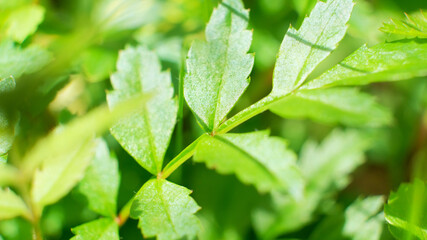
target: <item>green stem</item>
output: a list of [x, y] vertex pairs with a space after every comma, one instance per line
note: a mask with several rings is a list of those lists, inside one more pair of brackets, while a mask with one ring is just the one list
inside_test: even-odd
[[171, 175], [174, 171], [193, 155], [197, 145], [203, 138], [207, 136], [207, 134], [203, 134], [188, 146], [180, 153], [166, 165], [164, 169], [158, 176], [158, 178], [165, 179]]
[[254, 104], [238, 113], [219, 126], [215, 131], [215, 133], [223, 134], [228, 132], [253, 117], [264, 112], [265, 111], [270, 107], [270, 105], [279, 100], [283, 98], [279, 97], [275, 97], [271, 95], [268, 95], [268, 96], [255, 103]]
[[128, 219], [130, 214], [130, 210], [133, 202], [134, 201], [134, 197], [132, 197], [123, 207], [119, 213], [115, 220], [118, 224], [120, 226], [124, 225]]

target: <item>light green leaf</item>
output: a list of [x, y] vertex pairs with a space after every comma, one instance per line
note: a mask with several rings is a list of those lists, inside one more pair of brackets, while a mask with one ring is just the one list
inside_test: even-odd
[[30, 216], [29, 210], [21, 198], [17, 195], [11, 190], [7, 188], [5, 189], [0, 188], [0, 220], [2, 220], [12, 218], [19, 216]]
[[13, 166], [6, 163], [0, 161], [0, 187], [10, 185], [15, 182], [19, 179], [19, 170]]
[[345, 212], [345, 224], [343, 230], [343, 235], [349, 237], [354, 240], [378, 240], [380, 239], [384, 222], [384, 216], [382, 212], [378, 213], [382, 208], [384, 203], [384, 200], [382, 196], [372, 196], [364, 199], [359, 198], [348, 207]]
[[379, 126], [391, 123], [391, 114], [387, 109], [375, 102], [374, 98], [353, 88], [334, 88], [330, 89], [301, 90], [272, 105], [271, 111], [285, 118], [299, 118], [297, 119], [307, 118], [324, 123], [342, 123], [355, 126]]
[[96, 144], [95, 155], [82, 180], [79, 185], [79, 189], [87, 198], [89, 204], [89, 208], [102, 215], [112, 217], [116, 215], [117, 197], [120, 179], [117, 160], [115, 157], [110, 156], [109, 150], [107, 144], [102, 139], [98, 139]]
[[130, 216], [139, 220], [139, 225], [145, 238], [153, 237], [157, 236], [157, 240], [165, 240], [180, 239], [184, 237], [193, 238], [196, 236], [199, 230], [199, 222], [194, 214], [200, 209], [196, 202], [189, 196], [191, 190], [181, 186], [172, 183], [162, 179], [152, 179], [147, 182], [138, 192], [132, 205]]
[[295, 154], [287, 149], [287, 145], [285, 141], [277, 137], [269, 137], [269, 131], [259, 131], [254, 133], [217, 135], [213, 137], [207, 135], [198, 145], [194, 155], [195, 162], [205, 162], [209, 168], [213, 168], [220, 173], [225, 174], [235, 173], [238, 178], [243, 182], [249, 184], [254, 184], [257, 189], [261, 192], [266, 192], [274, 190], [291, 192], [297, 198], [301, 198], [301, 193], [303, 186], [303, 181], [302, 176], [296, 164], [296, 158]]
[[189, 106], [198, 119], [200, 124], [202, 124], [205, 131], [211, 131], [221, 123], [243, 93], [249, 84], [248, 77], [252, 69], [254, 61], [253, 55], [247, 54], [252, 40], [252, 35], [251, 31], [246, 30], [248, 23], [248, 11], [244, 9], [243, 3], [239, 0], [224, 0], [213, 13], [206, 29], [206, 41], [197, 41], [193, 43], [189, 52], [187, 62], [187, 66], [188, 72], [184, 81], [184, 96]]
[[92, 12], [92, 19], [95, 25], [100, 26], [102, 31], [107, 32], [115, 32], [135, 29], [145, 24], [153, 22], [160, 18], [161, 3], [154, 0], [146, 0], [142, 1], [138, 0], [97, 0]]
[[41, 169], [37, 170], [34, 176], [33, 184], [31, 192], [33, 201], [40, 209], [49, 204], [55, 203], [57, 201], [65, 195], [81, 180], [88, 165], [93, 156], [94, 148], [94, 142], [92, 138], [81, 139], [80, 144], [66, 152], [56, 155], [51, 155], [42, 161]]
[[11, 37], [15, 40], [19, 42], [23, 42], [27, 37], [35, 32], [38, 26], [42, 21], [44, 17], [45, 10], [42, 6], [36, 5], [30, 4], [32, 5], [26, 5], [15, 10], [11, 12], [6, 21], [7, 30], [6, 31], [7, 35]]
[[37, 46], [31, 46], [24, 49], [15, 46], [13, 42], [8, 40], [5, 40], [0, 43], [0, 79], [6, 78], [12, 76], [15, 78], [19, 78], [22, 74], [26, 74], [34, 72], [40, 69], [48, 63], [51, 59], [51, 55], [45, 50]]
[[72, 228], [72, 232], [77, 235], [70, 239], [72, 240], [120, 240], [119, 233], [119, 227], [117, 223], [113, 219], [109, 218], [102, 218], [97, 220], [89, 222], [74, 228]]
[[423, 11], [413, 14], [409, 15], [405, 13], [406, 20], [401, 20], [391, 19], [390, 22], [384, 23], [384, 26], [380, 30], [386, 33], [394, 34], [399, 35], [410, 38], [418, 37], [419, 38], [427, 38], [427, 18]]
[[299, 163], [300, 168], [306, 181], [304, 198], [298, 200], [278, 192], [272, 192], [272, 200], [271, 209], [257, 209], [253, 216], [255, 228], [258, 234], [266, 239], [273, 238], [281, 234], [294, 231], [306, 225], [314, 216], [315, 211], [321, 202], [329, 199], [336, 192], [346, 187], [349, 182], [349, 174], [355, 169], [363, 163], [363, 153], [370, 144], [364, 136], [355, 131], [345, 131], [335, 130], [326, 137], [320, 145], [312, 141], [307, 141], [302, 148]]
[[[8, 152], [12, 145], [14, 139], [15, 131], [16, 117], [17, 116], [9, 116], [9, 120], [6, 113], [1, 109], [0, 109], [0, 155], [4, 155]], [[14, 89], [16, 84], [14, 79], [11, 77], [6, 77], [8, 78], [0, 79], [0, 94], [3, 93], [8, 92]]]
[[425, 183], [423, 181], [416, 179], [412, 184], [401, 184], [397, 192], [392, 192], [384, 209], [386, 222], [388, 222], [391, 233], [398, 239], [406, 240], [413, 239], [427, 239], [427, 191]]
[[427, 43], [413, 40], [414, 41], [387, 43], [379, 44], [371, 48], [364, 46], [359, 49], [349, 56], [343, 61], [306, 85], [302, 88], [314, 89], [316, 88], [349, 85], [363, 85], [375, 82], [404, 80], [427, 75]]
[[341, 210], [337, 210], [332, 214], [326, 217], [315, 229], [308, 239], [311, 240], [324, 240], [322, 239], [335, 240], [349, 239], [358, 240], [378, 240], [380, 239], [384, 222], [384, 217], [382, 212], [378, 213], [383, 205], [383, 198], [380, 196], [374, 196], [363, 199], [358, 199], [351, 204], [345, 211], [345, 213]]
[[352, 0], [328, 0], [326, 3], [318, 1], [315, 7], [310, 14], [304, 21], [298, 31], [291, 26], [285, 36], [280, 48], [274, 72], [272, 96], [282, 96], [291, 92], [300, 86], [305, 81], [307, 77], [315, 68], [320, 63], [333, 51], [344, 36], [346, 32], [347, 28], [346, 24], [350, 17], [354, 4]]
[[111, 128], [111, 132], [118, 141], [135, 159], [140, 165], [153, 174], [161, 172], [164, 156], [169, 143], [174, 126], [176, 122], [177, 108], [177, 100], [172, 98], [173, 94], [173, 89], [169, 72], [161, 72], [161, 65], [156, 55], [144, 48], [140, 47], [136, 48], [128, 47], [120, 53], [117, 65], [118, 71], [112, 75], [111, 80], [114, 90], [108, 93], [107, 98], [110, 108], [114, 108], [117, 104], [137, 95], [153, 93], [152, 99], [140, 106], [140, 111], [122, 120]]

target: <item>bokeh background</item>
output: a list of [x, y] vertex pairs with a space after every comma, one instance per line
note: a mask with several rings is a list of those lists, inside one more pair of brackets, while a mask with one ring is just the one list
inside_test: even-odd
[[[74, 119], [105, 103], [106, 92], [112, 88], [108, 77], [115, 71], [115, 65], [119, 51], [127, 45], [144, 45], [155, 51], [162, 61], [164, 69], [170, 69], [176, 92], [182, 63], [193, 40], [204, 38], [204, 28], [214, 7], [219, 3], [215, 0], [33, 0], [0, 0], [0, 38], [3, 44], [11, 41], [23, 47], [37, 45], [50, 51], [54, 60], [49, 66], [38, 72], [25, 75], [18, 79], [17, 90], [13, 95], [2, 99], [2, 107], [21, 112], [14, 145], [18, 152], [24, 153], [40, 138], [52, 131], [56, 126], [65, 124]], [[392, 110], [394, 119], [392, 125], [374, 128], [360, 126], [351, 128], [368, 136], [370, 143], [366, 156], [366, 162], [351, 174], [351, 180], [345, 188], [333, 194], [334, 206], [345, 207], [359, 196], [380, 195], [387, 196], [403, 182], [411, 180], [414, 176], [414, 163], [427, 163], [427, 78], [391, 83], [376, 83], [361, 89], [373, 94], [380, 103]], [[269, 203], [269, 196], [257, 193], [253, 187], [242, 184], [233, 176], [222, 176], [200, 164], [189, 161], [170, 177], [171, 181], [181, 184], [194, 191], [192, 195], [202, 208], [199, 214], [205, 229], [204, 239], [256, 239], [251, 213], [253, 209]], [[245, 6], [250, 9], [250, 23], [254, 36], [250, 52], [255, 53], [255, 65], [251, 77], [251, 84], [229, 116], [257, 101], [269, 93], [274, 65], [279, 46], [289, 26], [299, 27], [317, 0], [245, 0]], [[337, 63], [364, 44], [371, 46], [381, 42], [394, 40], [390, 36], [378, 30], [389, 18], [404, 19], [404, 12], [411, 13], [427, 8], [427, 0], [357, 0], [347, 34], [338, 48], [309, 78], [313, 78]], [[320, 142], [335, 128], [345, 129], [349, 126], [317, 123], [308, 119], [283, 119], [267, 111], [233, 130], [238, 133], [270, 128], [272, 135], [284, 137], [292, 150], [299, 154], [304, 143], [309, 139]], [[43, 214], [42, 227], [48, 239], [68, 239], [73, 236], [70, 229], [98, 216], [87, 208], [85, 197], [76, 189], [59, 202], [46, 208]], [[107, 132], [104, 137], [119, 160], [121, 179], [119, 195], [119, 208], [125, 204], [151, 176], [134, 161]], [[5, 29], [8, 14], [24, 5], [38, 5], [44, 7], [44, 17], [34, 34], [27, 38], [11, 40]], [[183, 114], [183, 134], [174, 134], [166, 156], [166, 163], [202, 133], [186, 105]], [[22, 239], [31, 235], [31, 225], [20, 218], [0, 222], [0, 239]], [[284, 239], [304, 239], [308, 237], [318, 222], [322, 220], [323, 213], [320, 209], [317, 220], [301, 228], [283, 235]], [[136, 220], [130, 220], [119, 230], [123, 239], [142, 239]], [[427, 167], [417, 166], [417, 171], [427, 180]], [[392, 239], [385, 229], [382, 239]]]

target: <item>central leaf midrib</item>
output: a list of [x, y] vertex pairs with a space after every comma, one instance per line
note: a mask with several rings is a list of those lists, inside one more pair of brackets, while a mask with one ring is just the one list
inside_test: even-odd
[[165, 211], [166, 216], [172, 227], [172, 229], [179, 237], [179, 234], [176, 229], [173, 221], [171, 216], [169, 212], [169, 209], [163, 197], [163, 193], [162, 188], [163, 183], [160, 182], [160, 180], [156, 180], [155, 185], [157, 191], [162, 205]]
[[246, 157], [251, 160], [258, 166], [262, 169], [262, 171], [266, 173], [266, 175], [270, 177], [273, 181], [279, 184], [281, 184], [281, 182], [277, 177], [277, 176], [272, 173], [271, 173], [270, 169], [269, 169], [259, 161], [258, 160], [255, 156], [251, 155], [249, 152], [235, 144], [229, 140], [221, 136], [217, 135], [214, 138], [230, 147], [234, 149]]
[[224, 80], [223, 78], [228, 65], [228, 54], [230, 43], [231, 32], [232, 18], [232, 13], [228, 10], [227, 17], [227, 27], [228, 33], [226, 39], [226, 43], [225, 60], [223, 63], [222, 71], [220, 75], [220, 81], [218, 89], [216, 93], [216, 103], [214, 107], [214, 114], [213, 116], [211, 129], [214, 129], [216, 126], [216, 117], [218, 113], [218, 109], [221, 103], [221, 101], [220, 94], [221, 96]]
[[[302, 74], [308, 63], [309, 58], [311, 57], [315, 49], [313, 46], [310, 46], [310, 50], [306, 57], [302, 67], [298, 74], [297, 78], [295, 79], [294, 86], [297, 85], [297, 86], [303, 84], [298, 82], [301, 80]], [[318, 45], [318, 43], [322, 37], [331, 20], [336, 14], [336, 12], [337, 8], [335, 8], [330, 18], [328, 18], [327, 22], [322, 29], [321, 33], [319, 35], [313, 45]], [[328, 6], [328, 8], [332, 6]]]
[[[148, 142], [150, 150], [150, 154], [153, 161], [154, 161], [154, 165], [155, 171], [156, 174], [161, 171], [161, 166], [159, 166], [156, 151], [155, 153], [156, 148], [154, 144], [154, 141], [150, 122], [148, 109], [147, 104], [147, 102], [143, 102], [142, 111], [142, 116], [148, 130], [147, 129]], [[139, 84], [140, 90], [142, 94], [144, 94], [143, 81], [140, 70], [141, 70], [139, 66], [138, 66], [135, 61], [134, 65], [138, 72], [137, 77], [137, 81]], [[138, 55], [138, 57], [143, 57], [140, 55]]]

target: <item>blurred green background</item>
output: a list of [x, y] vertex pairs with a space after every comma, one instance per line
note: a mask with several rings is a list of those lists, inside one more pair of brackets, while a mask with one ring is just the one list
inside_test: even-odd
[[[39, 139], [57, 127], [105, 103], [106, 92], [112, 88], [108, 77], [114, 72], [119, 51], [127, 45], [142, 44], [157, 52], [165, 69], [170, 69], [174, 85], [177, 90], [181, 65], [192, 41], [204, 38], [204, 26], [218, 1], [212, 0], [50, 0], [0, 0], [0, 33], [1, 45], [13, 44], [22, 48], [37, 46], [50, 51], [50, 58], [54, 60], [38, 71], [17, 78], [16, 91], [0, 97], [1, 107], [7, 110], [11, 119], [14, 111], [20, 111], [19, 123], [16, 129], [14, 148], [21, 156]], [[415, 79], [396, 83], [377, 83], [362, 88], [376, 97], [378, 101], [393, 111], [394, 121], [392, 125], [378, 128], [357, 128], [356, 130], [369, 136], [370, 144], [365, 163], [351, 174], [351, 182], [346, 188], [334, 195], [338, 205], [345, 207], [359, 196], [378, 195], [388, 196], [400, 183], [414, 178], [413, 166], [416, 162], [423, 163], [427, 162], [427, 79]], [[233, 176], [222, 176], [200, 164], [189, 161], [169, 179], [195, 191], [192, 195], [202, 208], [199, 215], [205, 228], [204, 239], [257, 239], [251, 220], [251, 210], [269, 203], [269, 196], [258, 194], [253, 187], [242, 184]], [[291, 25], [298, 28], [317, 0], [245, 0], [245, 7], [250, 9], [250, 23], [254, 36], [251, 51], [255, 53], [255, 65], [251, 77], [251, 84], [230, 116], [253, 103], [269, 93], [274, 65], [279, 46], [287, 29]], [[372, 45], [393, 39], [378, 30], [390, 18], [403, 19], [403, 12], [411, 13], [427, 7], [427, 0], [357, 0], [347, 34], [337, 50], [309, 77], [314, 78], [364, 44]], [[285, 120], [267, 111], [240, 126], [234, 132], [270, 129], [272, 135], [284, 137], [289, 143], [290, 148], [299, 153], [305, 141], [309, 139], [320, 142], [335, 128], [348, 128], [342, 125], [327, 125], [313, 122], [308, 119]], [[69, 229], [98, 216], [87, 208], [85, 197], [75, 189], [59, 202], [46, 208], [43, 214], [42, 227], [48, 239], [68, 239], [73, 236]], [[109, 134], [104, 134], [112, 152], [118, 157], [121, 176], [119, 196], [119, 208], [123, 206], [151, 176], [136, 163]], [[19, 34], [10, 34], [10, 16], [16, 9], [35, 5], [42, 7], [42, 18], [38, 27], [31, 36], [23, 39]], [[166, 163], [202, 133], [187, 106], [184, 106], [183, 135], [174, 134], [166, 158]], [[0, 239], [23, 239], [31, 234], [31, 225], [20, 218], [0, 222]], [[283, 235], [284, 239], [303, 239], [308, 237], [314, 227], [323, 218], [320, 209], [319, 218], [305, 227]], [[119, 230], [123, 239], [142, 239], [136, 220], [130, 220]], [[419, 175], [427, 179], [425, 168], [418, 165]], [[385, 230], [382, 239], [392, 239]], [[36, 21], [33, 15], [28, 21]]]

